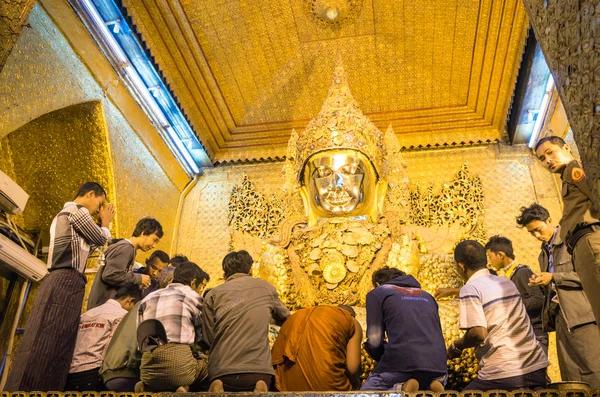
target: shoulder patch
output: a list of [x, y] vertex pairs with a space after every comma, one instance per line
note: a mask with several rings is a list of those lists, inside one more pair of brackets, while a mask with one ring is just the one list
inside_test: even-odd
[[572, 175], [571, 175], [573, 182], [577, 183], [582, 181], [585, 177], [585, 173], [584, 173], [583, 169], [582, 169], [578, 167], [574, 167], [572, 170]]

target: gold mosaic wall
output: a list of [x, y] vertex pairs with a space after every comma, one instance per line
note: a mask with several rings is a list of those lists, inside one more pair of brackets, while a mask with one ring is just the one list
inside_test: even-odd
[[[47, 175], [52, 173], [50, 186], [64, 186], [64, 192], [53, 189], [54, 202], [44, 202], [45, 208], [37, 208], [36, 203], [42, 199], [35, 184], [24, 186], [32, 198], [25, 212], [25, 217], [44, 218], [43, 222], [28, 223], [30, 227], [47, 226], [64, 202], [71, 199], [83, 177], [77, 170], [89, 169], [88, 178], [106, 181], [110, 199], [117, 203], [117, 216], [112, 235], [128, 238], [139, 219], [145, 216], [154, 216], [164, 225], [165, 237], [157, 248], [168, 251], [179, 195], [178, 190], [116, 107], [104, 95], [103, 88], [99, 86], [52, 21], [40, 6], [35, 6], [27, 21], [30, 27], [21, 34], [0, 75], [0, 88], [5, 95], [0, 95], [0, 149], [3, 155], [10, 150], [13, 165], [9, 167], [5, 156], [0, 156], [0, 167], [10, 175], [28, 170], [34, 164]], [[71, 113], [68, 106], [94, 100], [96, 110], [84, 118], [78, 113]], [[40, 129], [40, 123], [46, 116], [36, 119], [42, 114], [56, 109], [64, 109], [49, 114], [61, 114], [62, 119]], [[10, 132], [24, 125], [28, 133], [22, 139]], [[73, 150], [81, 154], [72, 158]], [[41, 155], [41, 149], [47, 149], [46, 155]], [[143, 261], [145, 255], [140, 254], [138, 260]], [[19, 142], [18, 146], [7, 142]], [[85, 151], [91, 151], [86, 158]], [[64, 148], [53, 153], [59, 147]]]

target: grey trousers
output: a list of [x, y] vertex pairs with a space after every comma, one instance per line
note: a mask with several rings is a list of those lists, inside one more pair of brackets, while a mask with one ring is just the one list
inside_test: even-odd
[[563, 318], [562, 313], [558, 313], [556, 320], [556, 338], [557, 352], [560, 370], [563, 381], [579, 381], [588, 383], [592, 389], [600, 389], [600, 331], [596, 324], [592, 323], [577, 327], [569, 331]]

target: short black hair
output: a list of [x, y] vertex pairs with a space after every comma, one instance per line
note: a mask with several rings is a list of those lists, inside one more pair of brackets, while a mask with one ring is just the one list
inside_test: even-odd
[[346, 311], [350, 313], [350, 315], [354, 318], [356, 317], [356, 313], [354, 309], [351, 306], [339, 304], [337, 307]]
[[130, 297], [134, 298], [134, 301], [137, 302], [141, 300], [142, 298], [142, 291], [138, 285], [128, 285], [130, 286], [121, 287], [117, 292], [114, 299], [117, 300]]
[[566, 143], [563, 138], [556, 136], [548, 136], [539, 140], [536, 144], [533, 151], [537, 152], [538, 148], [545, 142], [549, 142], [560, 147], [564, 147]]
[[374, 287], [377, 287], [377, 284], [382, 285], [387, 282], [401, 276], [405, 276], [406, 273], [396, 268], [392, 268], [385, 266], [380, 269], [376, 271], [372, 274], [372, 283]]
[[182, 264], [186, 262], [189, 262], [189, 260], [187, 257], [187, 256], [181, 254], [177, 254], [170, 259], [171, 266], [176, 267], [178, 267]]
[[244, 250], [237, 251], [231, 252], [225, 256], [222, 263], [222, 267], [226, 278], [227, 278], [234, 274], [239, 273], [249, 274], [253, 263], [253, 259], [249, 253]]
[[84, 196], [91, 191], [93, 191], [96, 197], [97, 196], [106, 196], [106, 192], [104, 188], [99, 184], [96, 182], [87, 182], [85, 183], [79, 187], [76, 198], [77, 197], [82, 197]]
[[497, 235], [491, 237], [485, 246], [485, 250], [488, 250], [496, 254], [499, 252], [503, 252], [506, 256], [512, 259], [515, 259], [513, 248], [511, 240], [507, 238], [502, 236]]
[[195, 280], [199, 283], [205, 280], [208, 282], [211, 277], [196, 264], [192, 262], [185, 262], [175, 269], [174, 275], [172, 283], [179, 283], [190, 286], [192, 281]]
[[150, 256], [150, 257], [146, 259], [146, 265], [149, 266], [153, 265], [157, 260], [159, 260], [164, 263], [170, 263], [170, 259], [168, 254], [165, 252], [161, 250], [155, 250]]
[[467, 268], [471, 270], [477, 270], [486, 267], [487, 261], [486, 252], [484, 246], [480, 243], [474, 240], [466, 240], [459, 243], [454, 250], [454, 258], [457, 263], [462, 263]]
[[533, 221], [539, 221], [546, 222], [550, 218], [550, 214], [548, 210], [542, 206], [536, 203], [532, 203], [529, 207], [520, 207], [521, 214], [516, 218], [516, 222], [520, 227], [524, 227]]
[[133, 237], [139, 237], [143, 234], [144, 235], [150, 235], [154, 233], [160, 238], [164, 237], [163, 236], [163, 230], [161, 225], [156, 219], [149, 217], [145, 217], [140, 220], [136, 225], [134, 232], [132, 234]]

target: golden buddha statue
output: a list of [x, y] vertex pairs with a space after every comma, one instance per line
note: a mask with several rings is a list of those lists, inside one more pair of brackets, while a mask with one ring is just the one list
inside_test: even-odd
[[[371, 276], [374, 271], [386, 265], [399, 268], [416, 277], [419, 270], [419, 242], [422, 246], [422, 230], [414, 226], [406, 227], [408, 190], [407, 180], [397, 138], [390, 127], [384, 136], [361, 111], [351, 94], [343, 66], [338, 64], [334, 71], [331, 88], [320, 113], [301, 134], [293, 132], [289, 143], [285, 167], [287, 213], [277, 236], [267, 243], [259, 260], [258, 275], [277, 286], [283, 300], [289, 307], [304, 307], [320, 304], [364, 305], [366, 293], [372, 288]], [[396, 193], [392, 204], [388, 193]], [[429, 237], [440, 238], [427, 231]]]
[[[454, 203], [466, 203], [463, 197], [451, 197], [457, 192], [463, 195], [481, 182], [477, 178], [470, 180], [465, 165], [459, 173], [460, 178], [445, 186], [437, 199], [429, 188], [425, 200], [419, 189], [411, 194], [398, 140], [390, 126], [384, 135], [363, 113], [351, 94], [343, 66], [339, 62], [335, 68], [328, 96], [318, 116], [300, 133], [293, 131], [289, 142], [284, 168], [285, 182], [276, 206], [269, 207], [264, 197], [254, 191], [252, 183], [245, 177], [242, 188], [236, 187], [232, 193], [229, 222], [234, 226], [232, 249], [246, 249], [258, 258], [254, 274], [275, 285], [283, 302], [292, 309], [320, 304], [341, 304], [364, 307], [366, 294], [373, 288], [371, 278], [373, 272], [384, 266], [399, 268], [418, 279], [425, 290], [433, 294], [438, 287], [458, 287], [462, 284], [449, 253], [461, 238], [472, 237], [479, 211], [483, 211], [483, 196], [476, 190], [470, 207], [455, 210]], [[439, 302], [440, 316], [448, 343], [458, 337], [458, 301]], [[451, 384], [467, 383], [474, 374], [474, 357], [468, 361], [450, 363]], [[439, 207], [460, 215], [454, 218], [447, 212], [438, 212], [435, 219], [423, 218], [423, 212], [434, 213], [430, 208], [417, 214], [411, 213], [411, 207], [439, 201]], [[250, 203], [241, 196], [243, 190], [250, 191]], [[357, 308], [357, 315], [364, 320], [364, 309]], [[259, 206], [263, 213], [247, 216]]]

